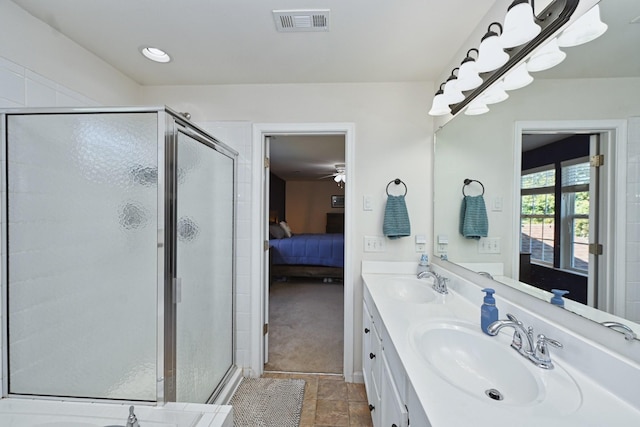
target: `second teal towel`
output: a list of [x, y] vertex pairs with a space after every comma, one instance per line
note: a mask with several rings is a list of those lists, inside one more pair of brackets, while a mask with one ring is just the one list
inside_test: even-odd
[[484, 200], [482, 195], [477, 196], [464, 196], [461, 207], [460, 216], [460, 233], [466, 238], [475, 239], [479, 239], [488, 235], [488, 219]]

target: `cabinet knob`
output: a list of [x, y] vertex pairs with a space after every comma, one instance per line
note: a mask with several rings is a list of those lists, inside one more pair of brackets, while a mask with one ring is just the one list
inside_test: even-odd
[[375, 406], [371, 404], [369, 404], [369, 406], [368, 406], [370, 411], [373, 411], [375, 408]]
[[391, 427], [396, 427], [398, 426], [394, 423], [394, 425], [393, 423]]
[[369, 355], [370, 359], [373, 359], [377, 356], [373, 353], [370, 353]]
[[369, 333], [370, 331], [370, 329], [369, 328], [365, 328], [364, 331], [365, 333]]

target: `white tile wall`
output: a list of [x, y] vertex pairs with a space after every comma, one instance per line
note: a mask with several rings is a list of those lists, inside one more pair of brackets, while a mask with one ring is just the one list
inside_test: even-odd
[[[7, 59], [0, 57], [0, 108], [43, 107], [60, 107], [65, 106], [74, 107], [99, 105], [96, 102], [85, 96], [64, 87]], [[4, 352], [4, 343], [0, 340], [0, 355]], [[3, 376], [2, 364], [0, 364], [0, 384]], [[0, 325], [3, 314], [0, 310]]]
[[237, 194], [238, 208], [237, 214], [236, 281], [236, 365], [244, 370], [249, 369], [251, 364], [251, 340], [250, 325], [252, 320], [251, 309], [251, 232], [253, 225], [251, 219], [251, 192], [252, 172], [251, 167], [252, 145], [252, 126], [250, 122], [207, 122], [198, 124], [212, 135], [238, 152]]
[[640, 322], [640, 117], [629, 118], [628, 129], [627, 162], [627, 210], [626, 275], [626, 313], [625, 317], [636, 322]]

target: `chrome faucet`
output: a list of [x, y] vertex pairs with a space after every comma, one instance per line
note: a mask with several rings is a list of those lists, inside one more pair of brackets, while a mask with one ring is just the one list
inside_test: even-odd
[[129, 415], [127, 419], [127, 422], [125, 427], [140, 427], [139, 423], [135, 414], [134, 413], [134, 407], [133, 405], [129, 407]]
[[636, 333], [628, 326], [622, 323], [613, 321], [606, 321], [601, 323], [602, 325], [607, 327], [618, 331], [624, 334], [626, 340], [631, 341], [637, 338]]
[[486, 277], [493, 280], [493, 276], [489, 273], [485, 271], [479, 271], [478, 274], [482, 276]]
[[511, 345], [520, 355], [526, 358], [539, 367], [545, 369], [553, 369], [554, 366], [551, 360], [548, 345], [551, 345], [557, 348], [562, 348], [562, 344], [541, 334], [538, 335], [534, 345], [533, 331], [532, 327], [525, 328], [522, 322], [518, 320], [513, 314], [507, 314], [507, 319], [494, 322], [488, 327], [488, 334], [495, 337], [501, 329], [505, 327], [510, 327], [514, 328], [514, 332]]
[[422, 279], [428, 277], [432, 277], [434, 282], [433, 285], [433, 289], [442, 294], [448, 294], [447, 283], [449, 279], [445, 277], [441, 276], [434, 272], [430, 271], [424, 271], [417, 274], [417, 279]]

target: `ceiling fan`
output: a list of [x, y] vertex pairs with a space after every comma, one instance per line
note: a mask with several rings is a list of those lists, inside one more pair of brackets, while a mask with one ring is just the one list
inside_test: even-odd
[[334, 180], [340, 188], [344, 188], [344, 185], [346, 181], [346, 169], [345, 164], [335, 164], [336, 172], [332, 174], [321, 177], [317, 179], [324, 179], [328, 178], [333, 177]]

